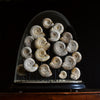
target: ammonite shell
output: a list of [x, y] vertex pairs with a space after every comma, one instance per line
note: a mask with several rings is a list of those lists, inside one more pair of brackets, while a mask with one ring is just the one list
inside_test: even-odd
[[57, 31], [52, 31], [50, 32], [50, 36], [49, 40], [54, 42], [59, 40], [60, 38], [60, 33]]
[[65, 43], [69, 43], [69, 41], [73, 39], [73, 37], [71, 33], [69, 32], [64, 32], [62, 37], [59, 39]]
[[74, 52], [72, 55], [75, 59], [77, 63], [81, 61], [82, 60], [82, 56], [80, 52]]
[[59, 75], [59, 78], [64, 79], [68, 78], [67, 77], [67, 72], [65, 71], [61, 71]]
[[62, 59], [60, 57], [56, 56], [54, 57], [53, 57], [50, 63], [50, 66], [55, 69], [57, 69], [61, 67], [62, 63]]
[[75, 67], [71, 72], [71, 77], [70, 75], [71, 79], [76, 80], [78, 80], [80, 77], [81, 73], [79, 69], [80, 68]]
[[44, 20], [43, 18], [43, 24], [44, 28], [48, 28], [47, 29], [53, 26], [54, 25], [53, 21], [49, 18], [45, 18]]
[[64, 62], [62, 66], [65, 70], [70, 70], [74, 68], [76, 64], [76, 59], [75, 61], [74, 57], [70, 56], [66, 56]]
[[70, 40], [69, 44], [68, 42], [67, 51], [71, 53], [72, 53], [77, 51], [79, 46], [78, 47], [78, 43], [74, 40]]
[[32, 27], [30, 31], [30, 33], [33, 37], [33, 38], [37, 39], [36, 38], [45, 36], [44, 32], [43, 34], [43, 28], [42, 30], [41, 26], [37, 25], [36, 25], [32, 26]]
[[58, 42], [54, 43], [54, 48], [53, 48], [56, 55], [60, 56], [64, 56], [67, 55], [68, 52], [67, 51], [66, 45], [61, 41], [56, 41]]
[[43, 48], [40, 48], [36, 50], [35, 53], [35, 58], [39, 61], [43, 62], [47, 61], [50, 57]]
[[21, 51], [21, 53], [22, 57], [27, 58], [33, 57], [32, 56], [32, 49], [29, 47], [24, 47]]
[[64, 26], [60, 23], [55, 23], [55, 24], [51, 29], [51, 31], [57, 31], [61, 34], [62, 34], [64, 30]]
[[24, 69], [24, 65], [23, 64], [19, 64], [17, 67], [16, 71], [19, 76], [25, 76], [26, 74], [26, 70]]
[[46, 64], [42, 64], [39, 68], [39, 72], [42, 77], [48, 77], [52, 76], [52, 73], [49, 66]]
[[44, 48], [42, 49], [46, 50], [50, 47], [50, 43], [48, 43], [46, 39], [44, 37], [40, 37], [36, 39], [35, 42], [35, 47], [38, 48]]
[[24, 67], [26, 71], [31, 72], [35, 72], [38, 68], [38, 64], [35, 63], [34, 59], [30, 58], [27, 58], [24, 62]]
[[27, 36], [24, 41], [25, 46], [31, 47], [31, 44], [34, 39], [32, 36]]

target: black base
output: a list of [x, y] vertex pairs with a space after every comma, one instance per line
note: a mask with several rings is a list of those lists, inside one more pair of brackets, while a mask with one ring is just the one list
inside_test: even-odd
[[10, 89], [12, 90], [10, 91], [21, 91], [26, 92], [24, 91], [35, 92], [50, 92], [48, 91], [53, 92], [59, 92], [64, 91], [68, 92], [72, 91], [76, 91], [81, 89], [85, 89], [85, 85], [82, 83], [75, 83], [67, 84], [69, 83], [64, 84], [66, 83], [62, 84], [55, 84], [57, 83], [52, 84], [46, 83], [48, 84], [13, 84]]

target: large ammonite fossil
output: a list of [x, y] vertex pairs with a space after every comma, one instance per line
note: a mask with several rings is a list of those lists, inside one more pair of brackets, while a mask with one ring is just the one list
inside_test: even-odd
[[[73, 32], [72, 32], [66, 28], [68, 27], [64, 21], [65, 20], [58, 19], [58, 20], [52, 17], [49, 18], [49, 16], [47, 17], [43, 17], [39, 18], [42, 20], [37, 19], [36, 22], [38, 23], [36, 23], [33, 21], [28, 28], [27, 34], [25, 34], [25, 36], [23, 40], [23, 44], [25, 44], [21, 47], [20, 54], [21, 60], [22, 61], [18, 62], [16, 70], [17, 70], [17, 75], [22, 76], [27, 76], [27, 72], [28, 73], [32, 74], [33, 80], [34, 78], [33, 76], [38, 76], [34, 74], [38, 73], [39, 75], [39, 77], [44, 78], [51, 78], [51, 79], [55, 77], [55, 73], [56, 73], [56, 77], [60, 79], [61, 80], [65, 80], [69, 79], [73, 80], [77, 80], [79, 79], [81, 74], [79, 68], [74, 66], [81, 61], [82, 57], [81, 53], [78, 50], [79, 46], [76, 40], [74, 39], [73, 41]], [[18, 59], [20, 59], [19, 57]], [[69, 77], [70, 75], [70, 79]], [[72, 73], [69, 73], [70, 72]]]

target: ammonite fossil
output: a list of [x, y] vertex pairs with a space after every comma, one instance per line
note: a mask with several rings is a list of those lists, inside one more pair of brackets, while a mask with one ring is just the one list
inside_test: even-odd
[[25, 46], [31, 47], [31, 45], [34, 39], [32, 36], [27, 36], [24, 41]]
[[35, 72], [38, 68], [38, 64], [35, 63], [34, 59], [30, 58], [26, 58], [28, 59], [25, 59], [24, 63], [24, 67], [26, 71], [31, 72]]
[[44, 28], [48, 28], [47, 29], [53, 26], [54, 25], [53, 21], [49, 18], [45, 18], [44, 20], [43, 18], [43, 24]]
[[56, 55], [60, 56], [64, 56], [68, 54], [66, 46], [62, 41], [56, 41], [58, 42], [54, 43], [54, 48], [53, 48]]
[[36, 25], [32, 26], [32, 27], [30, 31], [30, 33], [33, 37], [33, 38], [37, 39], [36, 38], [45, 36], [44, 32], [43, 34], [43, 28], [42, 30], [41, 26], [37, 25]]
[[22, 57], [27, 58], [28, 58], [32, 57], [32, 49], [29, 47], [24, 47], [23, 49], [22, 47], [21, 53]]
[[55, 69], [57, 69], [61, 67], [62, 63], [62, 59], [60, 57], [56, 56], [54, 57], [53, 57], [50, 63], [50, 66]]
[[81, 53], [79, 52], [74, 52], [72, 55], [75, 59], [77, 63], [81, 61], [82, 57]]
[[43, 62], [47, 61], [50, 57], [43, 48], [40, 48], [36, 50], [35, 53], [35, 58], [39, 61]]
[[78, 80], [80, 77], [81, 73], [79, 69], [80, 68], [75, 67], [71, 72], [71, 77], [70, 75], [71, 79]]
[[63, 24], [59, 23], [55, 23], [53, 27], [52, 26], [51, 31], [58, 31], [61, 35], [63, 33], [64, 29], [64, 28]]
[[20, 76], [25, 76], [26, 74], [26, 70], [24, 69], [24, 65], [22, 64], [20, 64], [18, 65], [16, 71], [17, 69], [17, 74]]
[[68, 42], [67, 51], [71, 53], [72, 53], [77, 51], [79, 46], [78, 47], [78, 43], [74, 40], [70, 40], [69, 44]]
[[67, 77], [67, 72], [65, 71], [61, 71], [59, 75], [59, 78], [64, 79], [68, 78]]
[[35, 42], [35, 47], [38, 48], [44, 48], [42, 49], [46, 50], [50, 47], [50, 43], [48, 43], [46, 39], [44, 37], [40, 37], [36, 39]]
[[59, 40], [60, 38], [60, 33], [57, 31], [55, 30], [50, 32], [50, 36], [49, 40], [54, 42]]
[[52, 73], [49, 66], [46, 64], [42, 64], [39, 68], [39, 72], [42, 77], [48, 77], [52, 76]]
[[62, 63], [62, 67], [66, 70], [70, 70], [74, 68], [76, 64], [76, 59], [75, 61], [74, 57], [70, 56], [66, 56], [63, 64]]
[[60, 38], [61, 42], [62, 40], [63, 42], [68, 44], [70, 40], [74, 39], [73, 38], [72, 34], [69, 32], [64, 32], [62, 37]]

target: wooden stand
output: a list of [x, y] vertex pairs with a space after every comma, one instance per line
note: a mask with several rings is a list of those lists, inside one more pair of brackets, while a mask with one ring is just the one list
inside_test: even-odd
[[0, 100], [100, 100], [100, 92], [36, 92], [34, 93], [0, 93]]

